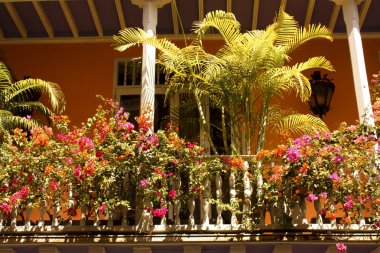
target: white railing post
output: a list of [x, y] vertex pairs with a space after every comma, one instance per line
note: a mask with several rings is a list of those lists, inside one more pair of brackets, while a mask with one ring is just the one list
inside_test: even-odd
[[[25, 214], [26, 212], [25, 225], [26, 227], [30, 227], [31, 225], [31, 213], [33, 209], [33, 205], [32, 203], [28, 203], [26, 209]], [[1, 220], [1, 216], [0, 218]]]
[[[258, 201], [259, 204], [263, 204], [264, 203], [263, 198], [263, 186], [264, 182], [262, 173], [259, 173], [257, 176], [257, 194], [256, 194]], [[260, 224], [263, 225], [265, 224], [265, 208], [264, 205], [261, 211], [260, 209]], [[262, 166], [262, 164], [260, 160], [257, 164], [257, 169], [260, 170], [261, 170]]]
[[13, 207], [12, 206], [11, 213], [11, 227], [13, 228], [17, 226], [17, 205]]
[[222, 199], [223, 194], [222, 189], [222, 178], [219, 172], [216, 176], [215, 180], [216, 190], [217, 204], [216, 208], [217, 212], [217, 225], [219, 226], [223, 225], [222, 210], [222, 209], [221, 205], [223, 200]]
[[181, 203], [179, 197], [180, 193], [181, 194], [180, 190], [181, 186], [181, 180], [179, 177], [174, 183], [175, 188], [177, 195], [175, 200], [174, 201], [174, 211], [175, 225], [180, 225], [180, 213]]
[[85, 216], [86, 209], [84, 204], [82, 204], [80, 205], [81, 213], [80, 226], [85, 226], [86, 224], [86, 214]]
[[203, 220], [202, 225], [204, 226], [208, 226], [210, 217], [209, 216], [210, 206], [209, 199], [211, 196], [211, 183], [210, 179], [206, 179], [204, 183], [205, 183], [205, 187], [203, 195], [202, 207], [203, 215]]
[[252, 189], [249, 176], [247, 175], [249, 174], [248, 170], [249, 166], [247, 161], [245, 161], [244, 164], [245, 170], [243, 178], [244, 194], [243, 213], [243, 221], [244, 221], [246, 226], [250, 226], [251, 224], [251, 219], [250, 215], [251, 207], [251, 201]]
[[40, 202], [39, 213], [40, 215], [38, 225], [39, 227], [43, 227], [45, 224], [44, 218], [44, 214], [46, 209], [46, 202], [45, 200], [41, 200]]
[[231, 170], [229, 179], [230, 193], [230, 203], [232, 207], [231, 214], [231, 226], [236, 226], [238, 223], [236, 212], [233, 210], [236, 206], [238, 204], [236, 200], [236, 194], [235, 183], [236, 179], [235, 175], [233, 171], [232, 172]]

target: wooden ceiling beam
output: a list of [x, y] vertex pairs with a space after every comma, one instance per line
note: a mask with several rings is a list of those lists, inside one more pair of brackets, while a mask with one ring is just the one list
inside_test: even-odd
[[42, 23], [50, 39], [54, 37], [54, 31], [48, 19], [44, 10], [41, 5], [42, 4], [38, 1], [32, 1], [32, 3], [36, 11], [39, 16]]
[[198, 13], [199, 19], [200, 21], [204, 19], [204, 1], [202, 0], [198, 0]]
[[315, 0], [309, 0], [306, 13], [305, 18], [304, 27], [310, 26], [308, 25], [310, 24], [314, 9], [315, 4]]
[[370, 6], [372, 2], [372, 0], [366, 0], [363, 5], [362, 9], [360, 11], [359, 20], [359, 24], [361, 30], [362, 27], [368, 12]]
[[123, 12], [122, 6], [120, 0], [115, 0], [115, 4], [117, 12], [120, 25], [121, 29], [124, 29], [126, 26], [125, 18]]
[[59, 0], [59, 2], [63, 11], [70, 28], [72, 33], [74, 37], [78, 37], [79, 35], [77, 27], [72, 15], [72, 14], [68, 6], [66, 1], [64, 0]]
[[258, 20], [259, 8], [259, 4], [260, 0], [254, 0], [254, 3], [252, 13], [252, 28], [251, 26], [252, 30], [258, 29], [257, 28]]
[[329, 28], [331, 32], [333, 32], [336, 24], [337, 20], [341, 7], [341, 5], [335, 4], [331, 15], [330, 18], [329, 24], [328, 27]]
[[23, 38], [27, 38], [28, 36], [27, 31], [18, 13], [13, 4], [14, 3], [8, 2], [6, 2], [4, 3], [6, 8], [13, 20], [18, 30]]
[[172, 0], [171, 3], [172, 20], [173, 24], [173, 31], [175, 35], [179, 34], [179, 22], [178, 18], [177, 7], [176, 0]]
[[102, 37], [103, 35], [103, 31], [101, 23], [97, 12], [96, 7], [94, 3], [94, 0], [87, 0], [94, 23], [99, 36]]

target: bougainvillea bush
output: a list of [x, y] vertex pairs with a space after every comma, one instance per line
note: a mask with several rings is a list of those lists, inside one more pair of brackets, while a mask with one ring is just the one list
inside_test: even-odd
[[79, 210], [84, 210], [87, 217], [94, 217], [95, 213], [113, 214], [116, 208], [130, 207], [131, 190], [143, 194], [144, 200], [152, 203], [150, 212], [155, 216], [162, 217], [166, 215], [168, 203], [177, 200], [186, 201], [184, 194], [179, 193], [185, 189], [176, 189], [174, 183], [180, 176], [192, 179], [191, 183], [181, 187], [187, 187], [187, 198], [202, 195], [202, 182], [215, 170], [220, 170], [221, 164], [218, 159], [201, 160], [203, 149], [178, 137], [175, 125], [168, 125], [167, 129], [154, 133], [150, 133], [151, 121], [144, 115], [137, 118], [138, 125], [136, 126], [129, 122], [129, 114], [111, 100], [103, 99], [103, 105], [99, 106], [94, 116], [78, 127], [71, 127], [67, 116], [54, 116], [53, 127], [34, 128], [28, 133], [16, 128], [12, 133], [5, 134], [5, 139], [1, 146], [0, 164], [1, 168], [0, 179], [0, 213], [6, 218], [14, 207], [21, 211], [28, 206], [45, 206], [50, 214], [59, 207], [61, 217], [77, 216]]
[[[325, 216], [331, 220], [335, 220], [339, 215], [343, 224], [356, 223], [361, 218], [360, 213], [365, 210], [372, 215], [375, 220], [379, 220], [380, 214], [380, 178], [378, 168], [379, 162], [380, 106], [380, 99], [374, 96], [373, 103], [373, 117], [375, 121], [375, 127], [364, 124], [349, 125], [342, 123], [339, 129], [330, 133], [315, 132], [311, 135], [305, 135], [294, 140], [290, 140], [286, 145], [279, 145], [278, 148], [270, 151], [266, 150], [259, 153], [257, 157], [258, 161], [271, 161], [276, 165], [268, 167], [264, 170], [266, 179], [264, 185], [264, 201], [267, 206], [281, 199], [290, 207], [302, 205], [306, 202], [314, 202], [319, 208], [319, 213]], [[379, 87], [379, 75], [374, 75], [373, 83]]]

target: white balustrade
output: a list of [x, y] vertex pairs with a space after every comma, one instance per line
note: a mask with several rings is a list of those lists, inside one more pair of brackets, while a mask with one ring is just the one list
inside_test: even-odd
[[234, 210], [234, 209], [238, 203], [237, 204], [236, 195], [237, 193], [235, 187], [235, 183], [236, 179], [235, 174], [231, 171], [229, 179], [230, 193], [230, 203], [232, 207], [231, 212], [231, 225], [234, 226], [238, 224], [236, 213]]
[[222, 195], [223, 197], [222, 188], [222, 178], [219, 172], [216, 176], [215, 180], [216, 190], [217, 204], [216, 208], [217, 212], [217, 225], [219, 226], [223, 225], [222, 210], [222, 205], [221, 207], [222, 201]]

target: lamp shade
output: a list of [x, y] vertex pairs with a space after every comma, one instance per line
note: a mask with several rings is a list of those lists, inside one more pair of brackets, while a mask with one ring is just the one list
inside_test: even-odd
[[335, 86], [331, 79], [326, 78], [326, 74], [322, 79], [320, 71], [315, 71], [310, 81], [312, 92], [309, 102], [312, 112], [320, 116], [320, 119], [324, 115], [329, 111], [332, 97], [335, 90]]

